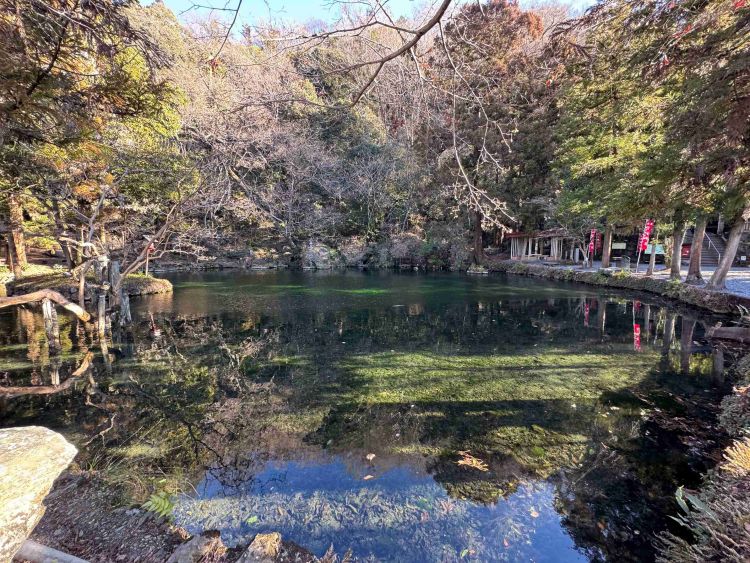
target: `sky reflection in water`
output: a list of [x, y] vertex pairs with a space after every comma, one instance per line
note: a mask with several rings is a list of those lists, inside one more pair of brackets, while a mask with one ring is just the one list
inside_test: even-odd
[[[175, 292], [133, 301], [136, 324], [133, 334], [115, 333], [112, 345], [117, 360], [110, 366], [97, 365], [96, 382], [124, 404], [120, 424], [110, 435], [104, 452], [113, 457], [160, 450], [156, 436], [176, 432], [182, 419], [203, 433], [200, 443], [154, 456], [155, 463], [192, 472], [191, 447], [198, 448], [209, 471], [197, 471], [193, 491], [176, 498], [175, 521], [192, 532], [218, 528], [227, 544], [245, 544], [257, 532], [275, 530], [321, 556], [332, 543], [339, 554], [351, 548], [357, 558], [402, 561], [492, 561], [653, 560], [652, 534], [668, 525], [676, 486], [694, 483], [709, 464], [686, 434], [707, 419], [724, 388], [723, 369], [730, 359], [704, 342], [705, 316], [598, 289], [520, 278], [398, 274], [264, 272], [174, 274]], [[0, 368], [12, 382], [41, 383], [74, 367], [82, 336], [71, 323], [62, 326], [64, 355], [52, 361], [46, 356], [40, 324], [29, 311], [0, 314]], [[72, 390], [48, 400], [24, 399], [6, 404], [2, 424], [44, 423], [79, 441], [107, 421]], [[258, 349], [241, 364], [241, 386], [225, 382], [228, 349]], [[167, 335], [158, 342], [148, 338], [148, 313], [153, 313]], [[131, 437], [145, 425], [154, 430], [135, 446]], [[457, 464], [468, 455], [485, 464], [484, 469]]]

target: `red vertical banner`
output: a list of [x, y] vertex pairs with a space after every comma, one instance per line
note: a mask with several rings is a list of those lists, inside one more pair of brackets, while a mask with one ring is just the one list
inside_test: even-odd
[[637, 323], [633, 323], [633, 343], [635, 351], [641, 351], [641, 326]]
[[639, 251], [645, 251], [648, 247], [650, 237], [654, 227], [654, 222], [652, 219], [648, 219], [645, 224], [644, 227], [639, 244]]
[[594, 256], [596, 245], [597, 231], [596, 229], [592, 229], [590, 234], [589, 251], [589, 257], [592, 261]]

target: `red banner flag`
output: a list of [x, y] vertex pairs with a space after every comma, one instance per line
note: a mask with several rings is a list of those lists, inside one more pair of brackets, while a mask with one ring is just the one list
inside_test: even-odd
[[654, 227], [654, 222], [652, 219], [648, 219], [645, 224], [639, 243], [639, 249], [644, 252], [648, 247], [649, 240]]

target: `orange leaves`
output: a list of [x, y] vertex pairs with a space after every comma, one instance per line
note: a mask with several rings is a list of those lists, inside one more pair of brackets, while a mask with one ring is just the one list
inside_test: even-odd
[[544, 30], [544, 24], [541, 17], [535, 12], [527, 12], [528, 23], [528, 27], [530, 35], [534, 38], [539, 38], [543, 34]]
[[485, 472], [489, 471], [488, 465], [483, 461], [475, 457], [468, 451], [459, 451], [458, 453], [462, 458], [456, 462], [459, 465], [479, 470], [480, 471]]
[[93, 201], [99, 196], [101, 192], [99, 183], [93, 180], [85, 180], [72, 187], [73, 194], [78, 198], [89, 201]]

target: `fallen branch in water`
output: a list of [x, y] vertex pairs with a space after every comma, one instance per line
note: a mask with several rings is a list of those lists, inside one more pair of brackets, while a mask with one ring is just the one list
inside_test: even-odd
[[0, 395], [11, 397], [22, 395], [46, 395], [58, 393], [68, 388], [77, 381], [79, 381], [82, 375], [87, 372], [90, 367], [93, 356], [93, 352], [88, 352], [84, 357], [81, 364], [62, 384], [58, 385], [30, 386], [18, 386], [0, 387]]
[[54, 302], [70, 312], [84, 322], [89, 322], [91, 318], [90, 314], [81, 307], [70, 301], [61, 294], [55, 291], [48, 289], [41, 290], [26, 294], [8, 297], [0, 297], [0, 309], [12, 306], [40, 302], [46, 299]]

